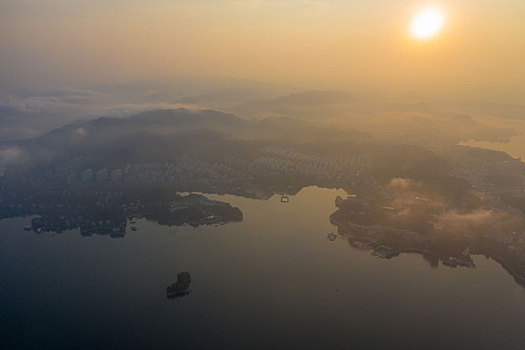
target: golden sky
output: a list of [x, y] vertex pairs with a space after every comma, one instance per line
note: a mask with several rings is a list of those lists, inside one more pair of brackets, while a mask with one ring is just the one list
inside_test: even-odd
[[[192, 74], [255, 79], [321, 87], [353, 85], [376, 86], [394, 90], [411, 90], [426, 89], [460, 95], [472, 91], [502, 100], [520, 101], [525, 95], [525, 0], [457, 0], [453, 1], [371, 0], [140, 0], [0, 0], [0, 73], [4, 78], [2, 84], [10, 84], [18, 79], [30, 81], [72, 80], [90, 83], [161, 77], [166, 78]], [[417, 41], [410, 34], [411, 20], [418, 11], [429, 6], [440, 8], [446, 16], [446, 23], [441, 33], [431, 41]]]

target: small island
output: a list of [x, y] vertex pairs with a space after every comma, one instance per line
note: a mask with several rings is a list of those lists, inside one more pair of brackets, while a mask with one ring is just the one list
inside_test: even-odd
[[166, 288], [166, 294], [167, 298], [173, 298], [182, 297], [188, 295], [191, 291], [190, 287], [191, 283], [191, 274], [188, 272], [181, 272], [177, 274], [177, 281]]

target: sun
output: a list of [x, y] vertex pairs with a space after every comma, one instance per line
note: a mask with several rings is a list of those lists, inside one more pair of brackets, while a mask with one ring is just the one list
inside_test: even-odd
[[411, 33], [414, 38], [422, 40], [427, 40], [431, 39], [440, 33], [445, 23], [445, 17], [444, 13], [440, 10], [435, 8], [427, 8], [417, 13], [414, 17], [411, 26]]

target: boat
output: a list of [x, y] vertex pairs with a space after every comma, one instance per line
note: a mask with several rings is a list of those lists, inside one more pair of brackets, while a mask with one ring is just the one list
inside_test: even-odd
[[456, 257], [452, 256], [449, 257], [444, 259], [443, 260], [443, 265], [450, 267], [457, 267], [458, 265], [458, 259]]
[[289, 197], [286, 195], [282, 195], [280, 201], [283, 203], [288, 203], [289, 201]]
[[337, 239], [337, 235], [332, 232], [331, 232], [327, 235], [327, 239], [331, 241], [335, 241]]
[[395, 252], [390, 247], [386, 246], [382, 246], [378, 248], [373, 252], [370, 254], [377, 257], [385, 259], [389, 259], [395, 256]]
[[369, 249], [369, 245], [367, 243], [359, 241], [354, 241], [356, 242], [352, 242], [351, 244], [356, 247], [360, 249]]

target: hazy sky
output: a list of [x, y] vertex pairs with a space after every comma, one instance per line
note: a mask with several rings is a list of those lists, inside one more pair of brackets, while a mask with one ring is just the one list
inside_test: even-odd
[[[32, 83], [80, 82], [87, 84], [196, 74], [256, 79], [323, 87], [355, 84], [407, 90], [430, 89], [461, 95], [475, 91], [482, 96], [492, 96], [494, 100], [519, 102], [525, 99], [525, 0], [438, 0], [429, 2], [408, 0], [122, 0], [0, 0], [0, 84], [5, 87], [17, 82]], [[417, 11], [430, 5], [441, 8], [446, 14], [447, 21], [443, 32], [433, 40], [425, 42], [417, 41], [409, 35], [410, 20]]]

